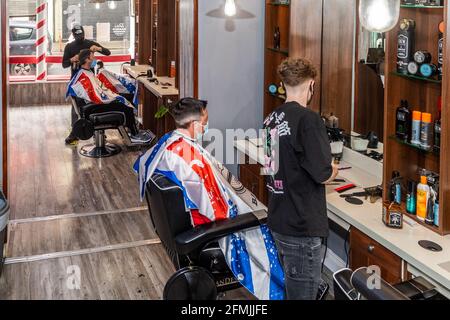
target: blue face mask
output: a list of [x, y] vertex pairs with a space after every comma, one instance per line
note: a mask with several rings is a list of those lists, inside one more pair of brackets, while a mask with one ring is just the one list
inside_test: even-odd
[[94, 69], [97, 65], [97, 60], [93, 60], [91, 64], [91, 69]]

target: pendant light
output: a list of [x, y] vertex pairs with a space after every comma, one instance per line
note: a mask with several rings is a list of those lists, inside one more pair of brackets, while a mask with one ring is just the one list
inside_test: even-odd
[[399, 19], [400, 11], [400, 0], [360, 0], [359, 14], [361, 23], [363, 27], [369, 31], [382, 33], [390, 30], [395, 27]]
[[226, 0], [224, 11], [225, 11], [225, 15], [229, 17], [235, 16], [237, 12], [235, 1], [236, 0]]

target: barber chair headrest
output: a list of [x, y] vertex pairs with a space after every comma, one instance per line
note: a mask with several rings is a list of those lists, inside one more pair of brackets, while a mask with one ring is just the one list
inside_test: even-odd
[[374, 273], [370, 273], [366, 267], [357, 269], [352, 275], [350, 282], [359, 293], [368, 300], [409, 300], [409, 298], [385, 281], [378, 275]]

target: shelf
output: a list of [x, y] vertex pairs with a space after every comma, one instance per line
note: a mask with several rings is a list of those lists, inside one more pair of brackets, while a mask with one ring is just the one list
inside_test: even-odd
[[437, 150], [436, 150], [433, 148], [430, 150], [425, 149], [420, 146], [418, 146], [402, 140], [395, 136], [389, 136], [389, 139], [396, 141], [397, 143], [405, 145], [418, 150], [425, 153], [429, 154], [433, 154], [437, 156], [441, 155], [439, 154], [441, 153]]
[[430, 225], [421, 220], [415, 215], [407, 213], [405, 209], [405, 205], [402, 205], [404, 215], [418, 223], [423, 226], [439, 234], [441, 234], [440, 228], [434, 225]]
[[269, 92], [267, 92], [265, 93], [271, 96], [284, 101], [286, 100], [286, 96], [278, 94], [273, 94]]
[[402, 4], [401, 7], [404, 8], [421, 9], [444, 9], [444, 6], [438, 6], [422, 5], [404, 4]]
[[392, 72], [391, 74], [396, 76], [408, 79], [414, 80], [418, 80], [426, 82], [434, 83], [438, 84], [442, 84], [442, 80], [435, 79], [431, 78], [427, 78], [419, 76], [412, 75], [399, 73], [397, 72]]
[[284, 49], [282, 48], [278, 49], [276, 48], [268, 47], [267, 50], [268, 50], [282, 54], [288, 56], [289, 54], [289, 53], [288, 49]]
[[286, 3], [282, 3], [278, 1], [271, 1], [273, 2], [269, 2], [268, 5], [275, 6], [280, 6], [289, 7], [290, 5], [290, 1]]

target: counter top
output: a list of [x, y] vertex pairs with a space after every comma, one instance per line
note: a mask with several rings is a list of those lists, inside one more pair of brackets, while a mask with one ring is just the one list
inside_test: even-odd
[[[150, 91], [157, 97], [162, 98], [168, 96], [179, 96], [179, 90], [175, 86], [175, 78], [163, 77], [154, 77], [158, 80], [159, 84], [149, 81], [146, 75], [150, 67], [149, 65], [137, 65], [135, 66], [125, 66], [124, 69], [130, 76], [136, 79], [140, 82]], [[162, 85], [164, 84], [171, 84], [169, 85]]]
[[[365, 201], [363, 206], [356, 206], [348, 203], [334, 190], [337, 186], [327, 187], [327, 205], [329, 212], [361, 231], [397, 255], [413, 267], [410, 271], [417, 270], [434, 282], [442, 287], [440, 292], [450, 298], [450, 236], [443, 237], [410, 219], [405, 218], [404, 228], [400, 230], [387, 228], [383, 223], [381, 218], [382, 212], [382, 201], [378, 200], [375, 204]], [[340, 171], [340, 177], [345, 179], [361, 188], [374, 186], [381, 183], [381, 177], [373, 175], [363, 169], [363, 165], [353, 165], [353, 169]], [[235, 146], [237, 150], [262, 164], [264, 163], [264, 151], [256, 140], [251, 141], [236, 141]], [[417, 244], [422, 240], [436, 241], [444, 250], [438, 253], [425, 250]], [[352, 166], [352, 163], [346, 163], [344, 154], [344, 160], [340, 166]], [[350, 192], [357, 192], [362, 190], [354, 189]], [[329, 217], [334, 221], [334, 216]]]

